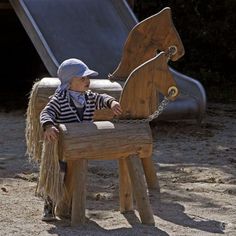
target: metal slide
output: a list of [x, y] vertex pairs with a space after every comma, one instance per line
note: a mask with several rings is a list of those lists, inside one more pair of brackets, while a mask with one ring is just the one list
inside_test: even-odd
[[[115, 70], [120, 60], [124, 43], [130, 31], [138, 22], [135, 16], [125, 0], [49, 0], [9, 0], [36, 49], [47, 69], [52, 77], [57, 77], [56, 72], [59, 64], [65, 59], [74, 57], [79, 58], [87, 63], [89, 67], [93, 68], [99, 72], [100, 79], [106, 79], [107, 75]], [[206, 106], [206, 97], [204, 88], [199, 82], [170, 68], [176, 81], [181, 94], [176, 101], [169, 103], [167, 107], [159, 118], [159, 120], [182, 119], [194, 119], [201, 120], [205, 112]]]

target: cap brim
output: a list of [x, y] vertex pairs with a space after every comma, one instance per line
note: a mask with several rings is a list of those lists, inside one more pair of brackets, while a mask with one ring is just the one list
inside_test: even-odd
[[97, 72], [89, 69], [85, 71], [82, 76], [84, 77], [85, 76], [97, 76], [98, 74], [98, 72]]

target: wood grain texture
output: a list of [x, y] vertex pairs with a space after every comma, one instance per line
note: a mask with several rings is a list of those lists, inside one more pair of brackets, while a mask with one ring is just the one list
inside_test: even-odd
[[171, 57], [171, 60], [176, 61], [184, 55], [184, 48], [180, 37], [174, 25], [172, 19], [171, 10], [168, 6], [156, 14], [145, 19], [133, 27], [128, 36], [124, 46], [121, 60], [117, 68], [112, 74], [111, 79], [114, 80], [126, 80], [130, 73], [137, 67], [142, 64], [146, 61], [156, 56], [157, 51], [167, 52], [170, 46], [177, 46], [177, 53]]
[[95, 159], [106, 160], [125, 158], [133, 154], [139, 155], [140, 158], [146, 158], [152, 156], [152, 144], [153, 146], [152, 136], [149, 124], [145, 123], [136, 123], [132, 124], [120, 123], [114, 123], [107, 121], [100, 121], [96, 122], [61, 124], [59, 128], [62, 135], [60, 135], [63, 140], [61, 141], [63, 144], [63, 156], [65, 160], [76, 160], [85, 158], [88, 159]]
[[167, 62], [167, 58], [164, 52], [158, 53], [158, 55], [146, 62], [141, 65], [132, 72], [125, 83], [120, 99], [120, 103], [123, 111], [119, 118], [122, 119], [139, 119], [146, 118], [154, 112], [157, 108], [157, 99], [158, 91], [167, 97], [168, 93], [168, 89], [172, 86], [177, 86], [170, 71], [169, 70]]
[[141, 162], [139, 157], [135, 155], [128, 157], [126, 160], [133, 189], [134, 195], [141, 220], [143, 224], [154, 225], [153, 211], [152, 210], [147, 192], [145, 181], [143, 174]]
[[119, 190], [120, 208], [120, 212], [122, 213], [133, 210], [133, 198], [132, 187], [126, 161], [125, 159], [119, 159]]
[[73, 172], [74, 183], [74, 187], [72, 201], [72, 207], [71, 224], [72, 226], [76, 226], [80, 224], [84, 224], [85, 222], [85, 218], [86, 196], [86, 190], [87, 170], [87, 160], [83, 159], [79, 159], [81, 160], [78, 160], [74, 163], [75, 167], [74, 174]]
[[155, 167], [153, 162], [152, 157], [148, 157], [150, 158], [143, 158], [141, 159], [147, 184], [149, 189], [155, 189], [159, 192], [160, 192], [160, 188], [157, 176]]

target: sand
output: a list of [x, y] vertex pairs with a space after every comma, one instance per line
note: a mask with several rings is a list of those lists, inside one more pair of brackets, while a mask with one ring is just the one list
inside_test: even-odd
[[155, 226], [147, 226], [140, 223], [138, 212], [123, 214], [119, 213], [118, 178], [117, 165], [116, 161], [89, 161], [89, 173], [86, 212], [87, 221], [85, 225], [72, 228], [69, 220], [59, 220], [55, 222], [47, 223], [41, 221], [43, 205], [43, 200], [35, 196], [35, 188], [37, 183], [38, 167], [29, 163], [25, 153], [26, 149], [24, 136], [25, 122], [25, 111], [23, 110], [8, 113], [0, 112], [0, 127], [1, 131], [0, 142], [0, 235], [22, 235], [26, 236], [39, 235], [128, 235], [174, 235], [178, 236], [183, 235], [236, 235], [236, 104], [223, 104], [209, 103], [206, 115], [201, 125], [197, 124], [195, 120], [160, 122], [152, 125], [152, 129], [154, 140], [153, 158], [157, 172], [160, 188], [160, 195], [156, 190], [148, 191], [155, 218]]

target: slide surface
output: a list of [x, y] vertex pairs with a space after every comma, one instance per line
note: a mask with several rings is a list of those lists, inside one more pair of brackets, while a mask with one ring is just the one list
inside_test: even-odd
[[[120, 62], [122, 50], [126, 39], [130, 31], [138, 22], [135, 16], [125, 0], [104, 0], [100, 1], [94, 0], [36, 0], [9, 0], [46, 67], [52, 77], [56, 77], [56, 72], [59, 64], [65, 59], [73, 57], [79, 58], [86, 62], [88, 66], [99, 71], [99, 79], [106, 79], [109, 73], [112, 73]], [[170, 102], [167, 108], [158, 119], [162, 120], [179, 119], [194, 119], [201, 120], [205, 112], [206, 106], [206, 98], [205, 91], [202, 85], [196, 80], [178, 72], [170, 68], [180, 90], [180, 95], [176, 101]]]

